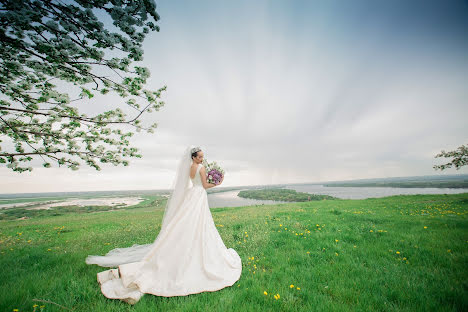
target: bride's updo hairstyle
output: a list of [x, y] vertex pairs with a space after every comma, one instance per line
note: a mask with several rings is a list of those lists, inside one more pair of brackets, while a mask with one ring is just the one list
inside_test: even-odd
[[196, 147], [192, 149], [191, 152], [191, 156], [192, 160], [193, 158], [198, 156], [198, 152], [202, 150], [201, 149], [200, 147]]

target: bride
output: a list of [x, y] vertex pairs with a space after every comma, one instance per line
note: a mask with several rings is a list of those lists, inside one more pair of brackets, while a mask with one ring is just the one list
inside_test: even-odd
[[160, 232], [153, 243], [142, 245], [135, 244], [130, 247], [113, 249], [103, 256], [90, 255], [86, 259], [86, 264], [96, 264], [100, 266], [114, 268], [97, 273], [97, 279], [104, 296], [111, 299], [119, 299], [134, 305], [145, 293], [166, 297], [177, 296], [183, 296], [208, 291], [216, 291], [234, 284], [240, 277], [242, 269], [242, 262], [237, 252], [233, 249], [225, 246], [216, 228], [209, 208], [206, 189], [216, 186], [206, 181], [206, 170], [202, 164], [204, 155], [199, 147], [187, 147], [178, 165], [176, 176], [171, 189], [171, 194], [167, 202], [164, 213]]

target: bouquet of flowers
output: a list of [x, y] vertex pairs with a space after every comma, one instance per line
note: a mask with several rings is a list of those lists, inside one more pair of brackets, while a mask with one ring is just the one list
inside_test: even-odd
[[213, 162], [209, 163], [206, 159], [206, 158], [203, 160], [203, 164], [206, 170], [207, 174], [207, 182], [217, 185], [220, 183], [223, 177], [225, 172], [217, 163], [218, 162]]

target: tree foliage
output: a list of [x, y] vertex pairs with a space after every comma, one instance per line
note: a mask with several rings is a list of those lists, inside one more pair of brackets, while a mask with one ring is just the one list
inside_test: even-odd
[[436, 158], [438, 157], [453, 158], [451, 161], [445, 164], [441, 165], [436, 165], [432, 167], [436, 170], [440, 168], [441, 171], [445, 169], [450, 168], [453, 166], [458, 170], [463, 166], [467, 165], [468, 163], [468, 146], [463, 145], [459, 147], [454, 151], [446, 152], [443, 150], [438, 154], [434, 157]]
[[[140, 157], [137, 148], [129, 147], [129, 139], [134, 133], [121, 130], [129, 126], [137, 132], [143, 130], [153, 134], [156, 124], [144, 128], [140, 123], [140, 117], [146, 112], [158, 111], [164, 104], [160, 97], [166, 86], [154, 91], [144, 88], [150, 73], [148, 68], [130, 64], [143, 60], [142, 42], [150, 31], [160, 31], [155, 23], [160, 19], [153, 0], [78, 0], [74, 1], [54, 0], [0, 0], [0, 163], [17, 172], [32, 171], [32, 167], [21, 164], [42, 157], [44, 167], [50, 167], [53, 161], [77, 171], [81, 161], [100, 171], [98, 162], [128, 165], [128, 161], [121, 157]], [[135, 113], [127, 119], [123, 110], [117, 107], [89, 116], [79, 112], [78, 105], [94, 96], [114, 93]], [[110, 16], [114, 26], [113, 32], [98, 19], [101, 14]]]

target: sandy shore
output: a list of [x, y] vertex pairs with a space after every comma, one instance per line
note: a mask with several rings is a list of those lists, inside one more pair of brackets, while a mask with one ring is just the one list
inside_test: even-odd
[[0, 209], [23, 208], [32, 210], [43, 209], [51, 209], [52, 207], [63, 206], [123, 206], [123, 207], [135, 205], [143, 201], [145, 198], [137, 197], [111, 197], [107, 198], [103, 197], [103, 198], [88, 199], [72, 198], [64, 200], [51, 201], [41, 202], [32, 202], [18, 203], [6, 204], [0, 205]]

